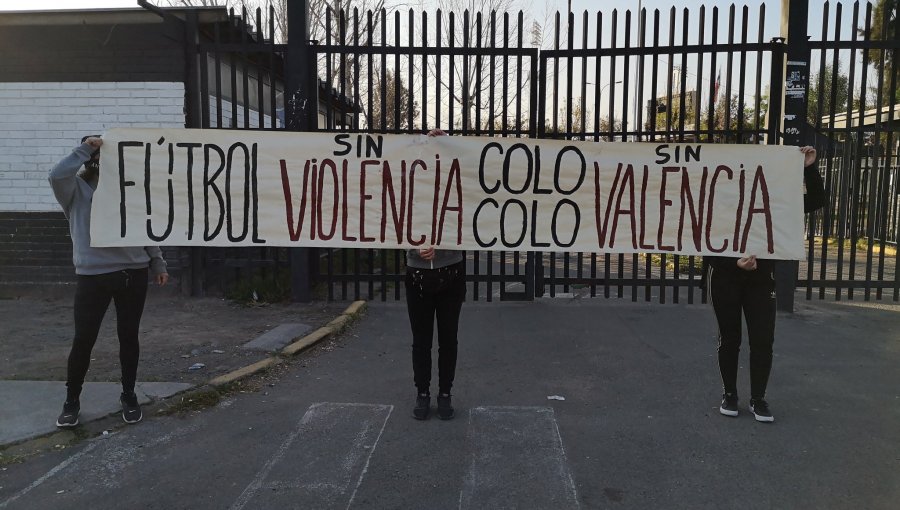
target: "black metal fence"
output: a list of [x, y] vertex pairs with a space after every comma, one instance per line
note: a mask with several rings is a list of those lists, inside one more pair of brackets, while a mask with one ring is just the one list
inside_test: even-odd
[[[666, 12], [617, 10], [554, 17], [550, 42], [520, 13], [326, 12], [324, 37], [313, 45], [320, 77], [318, 130], [339, 132], [420, 133], [436, 127], [459, 135], [558, 138], [601, 141], [780, 143], [786, 45], [782, 39], [766, 37], [766, 5], [755, 7], [672, 9]], [[898, 224], [898, 158], [895, 116], [900, 116], [893, 58], [900, 45], [895, 23], [885, 22], [874, 37], [872, 5], [855, 3], [850, 16], [841, 4], [825, 3], [821, 39], [810, 41], [809, 125], [831, 201], [824, 211], [808, 216], [808, 259], [801, 263], [799, 283], [809, 297], [854, 298], [860, 288], [865, 299], [900, 298], [900, 281], [896, 276]], [[543, 295], [573, 294], [675, 302], [703, 300], [701, 258], [648, 253], [631, 255], [578, 253], [471, 252], [467, 254], [473, 300], [528, 299]], [[194, 126], [283, 130], [283, 86], [286, 46], [275, 42], [274, 18], [258, 11], [253, 20], [245, 13], [197, 39], [202, 42], [186, 50], [200, 61]], [[400, 299], [404, 253], [400, 250], [318, 249], [311, 256], [314, 278], [326, 299]], [[273, 277], [288, 266], [283, 250], [258, 250], [248, 257], [229, 257], [214, 249], [196, 249], [193, 260], [209, 274], [266, 273]]]

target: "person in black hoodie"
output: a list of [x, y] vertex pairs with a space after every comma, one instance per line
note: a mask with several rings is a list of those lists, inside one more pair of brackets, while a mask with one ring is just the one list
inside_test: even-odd
[[[413, 337], [412, 354], [414, 378], [417, 394], [413, 415], [415, 419], [426, 420], [430, 413], [430, 387], [432, 367], [432, 349], [435, 320], [437, 324], [438, 348], [438, 382], [437, 415], [442, 420], [452, 419], [455, 413], [451, 403], [451, 389], [454, 381], [457, 358], [457, 338], [459, 319], [466, 292], [465, 263], [462, 251], [429, 248], [407, 250], [406, 264], [407, 268], [405, 283], [407, 307]], [[429, 132], [427, 136], [446, 136], [442, 130], [436, 129]]]
[[[711, 256], [705, 257], [707, 267], [706, 282], [709, 300], [712, 304], [718, 326], [718, 362], [723, 383], [723, 397], [719, 412], [727, 416], [738, 417], [737, 371], [742, 332], [741, 327], [742, 313], [746, 320], [750, 357], [751, 396], [749, 408], [758, 422], [773, 422], [774, 418], [765, 399], [768, 381], [771, 370], [776, 312], [776, 298], [774, 272], [775, 260], [758, 259], [754, 254], [743, 258]], [[815, 168], [816, 152], [813, 147], [807, 146], [799, 149], [804, 155], [805, 174], [818, 173]]]

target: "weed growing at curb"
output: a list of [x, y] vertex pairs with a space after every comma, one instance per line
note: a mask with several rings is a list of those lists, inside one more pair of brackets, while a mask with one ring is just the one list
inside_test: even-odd
[[217, 388], [201, 387], [200, 389], [192, 391], [161, 401], [159, 407], [155, 412], [156, 415], [165, 416], [179, 414], [186, 414], [195, 411], [199, 411], [216, 405], [221, 401], [222, 395]]

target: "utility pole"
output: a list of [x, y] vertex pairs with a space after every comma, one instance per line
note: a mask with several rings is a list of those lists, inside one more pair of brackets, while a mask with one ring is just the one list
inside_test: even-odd
[[[293, 0], [287, 3], [287, 21], [288, 33], [285, 69], [285, 90], [284, 97], [285, 121], [287, 129], [293, 131], [315, 131], [318, 106], [318, 88], [315, 56], [309, 40], [309, 17], [308, 0]], [[291, 270], [291, 288], [292, 300], [298, 302], [309, 302], [311, 298], [311, 285], [312, 251], [308, 248], [291, 248], [289, 254]]]
[[[782, 123], [783, 145], [802, 146], [807, 138], [807, 111], [810, 52], [807, 33], [809, 0], [782, 0], [782, 21], [781, 34], [786, 43], [786, 62], [784, 68], [784, 80], [779, 91], [773, 91], [783, 94], [783, 118], [769, 120]], [[775, 268], [776, 292], [777, 306], [780, 311], [794, 312], [794, 297], [799, 267], [798, 261], [777, 261]]]

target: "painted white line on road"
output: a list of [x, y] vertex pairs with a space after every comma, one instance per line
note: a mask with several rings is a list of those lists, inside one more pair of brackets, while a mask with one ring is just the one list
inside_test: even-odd
[[532, 509], [580, 509], [574, 482], [570, 472], [557, 422], [552, 408], [540, 407], [478, 407], [470, 410], [469, 429], [473, 451], [470, 466], [459, 499], [459, 509]]
[[393, 410], [394, 406], [352, 403], [318, 403], [310, 406], [295, 428], [282, 443], [230, 508], [234, 510], [248, 508], [349, 508], [352, 503], [368, 469], [369, 462]]
[[53, 468], [44, 475], [36, 480], [30, 485], [16, 494], [1, 503], [0, 504], [0, 509], [5, 508], [11, 503], [39, 486], [60, 471], [64, 469], [79, 458], [93, 450], [99, 443], [95, 441], [87, 445], [84, 449], [65, 460]]

